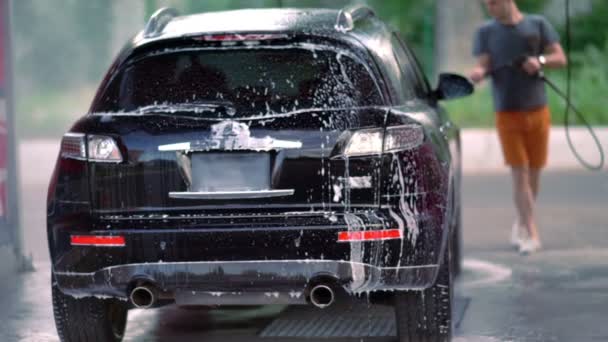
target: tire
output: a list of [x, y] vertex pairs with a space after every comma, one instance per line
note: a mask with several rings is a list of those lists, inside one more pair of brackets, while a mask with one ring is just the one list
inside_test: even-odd
[[451, 314], [453, 299], [451, 248], [447, 248], [436, 282], [433, 286], [422, 291], [404, 291], [396, 292], [394, 300], [396, 319], [397, 334], [399, 342], [444, 342], [451, 341], [452, 330], [452, 323]]
[[127, 321], [127, 314], [128, 308], [127, 303], [116, 299], [100, 299], [92, 297], [77, 299], [61, 292], [57, 285], [52, 284], [52, 298], [54, 315], [56, 328], [61, 341], [66, 342], [86, 341], [87, 342], [118, 342], [122, 341]]
[[450, 239], [451, 245], [451, 251], [452, 273], [455, 279], [461, 274], [462, 266], [462, 207], [460, 189], [461, 177], [457, 177], [453, 182], [451, 194], [452, 202], [452, 217], [450, 221], [451, 235]]
[[458, 205], [456, 216], [456, 221], [452, 230], [453, 236], [451, 240], [452, 256], [451, 254], [452, 264], [452, 271], [454, 278], [459, 277], [462, 271], [462, 222], [461, 209]]

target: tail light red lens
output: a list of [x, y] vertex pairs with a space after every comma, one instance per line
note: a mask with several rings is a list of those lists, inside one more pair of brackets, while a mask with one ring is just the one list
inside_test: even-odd
[[338, 242], [346, 242], [367, 241], [382, 240], [397, 239], [401, 239], [403, 236], [402, 231], [398, 229], [391, 229], [387, 230], [360, 231], [354, 231], [340, 232], [338, 235]]
[[70, 242], [72, 246], [90, 246], [113, 247], [124, 247], [126, 244], [125, 238], [122, 236], [101, 236], [79, 235], [73, 235]]

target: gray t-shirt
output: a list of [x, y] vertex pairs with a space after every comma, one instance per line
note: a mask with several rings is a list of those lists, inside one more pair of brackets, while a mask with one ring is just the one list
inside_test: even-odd
[[523, 20], [515, 25], [505, 25], [496, 20], [490, 20], [480, 27], [475, 36], [473, 54], [477, 57], [484, 54], [489, 54], [491, 62], [491, 69], [496, 71], [491, 74], [493, 87], [494, 105], [496, 111], [524, 111], [536, 109], [547, 104], [547, 98], [543, 81], [539, 78], [528, 75], [521, 67], [501, 67], [514, 62], [524, 56], [538, 56], [544, 53], [544, 48], [548, 45], [559, 41], [559, 36], [553, 27], [544, 17], [537, 15], [525, 15]]

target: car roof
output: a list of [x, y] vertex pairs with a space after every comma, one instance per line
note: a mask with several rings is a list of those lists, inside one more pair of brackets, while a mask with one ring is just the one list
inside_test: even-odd
[[172, 36], [178, 34], [186, 35], [199, 33], [236, 32], [250, 32], [254, 31], [269, 32], [283, 32], [288, 31], [295, 32], [322, 31], [330, 33], [335, 30], [335, 26], [339, 11], [328, 9], [244, 9], [231, 11], [211, 12], [177, 17], [168, 22], [162, 32], [162, 36]]
[[[338, 23], [344, 12], [333, 9], [315, 9], [276, 8], [272, 9], [246, 9], [203, 13], [183, 16], [178, 16], [176, 10], [164, 9], [158, 11], [158, 24], [148, 32], [150, 24], [154, 19], [154, 14], [146, 28], [137, 35], [127, 48], [132, 49], [169, 39], [202, 34], [229, 33], [284, 33], [320, 36], [343, 39], [349, 36], [372, 35], [386, 30], [386, 25], [372, 13], [364, 19], [373, 21], [374, 25], [366, 26], [365, 31], [349, 29], [342, 29]], [[170, 16], [161, 19], [162, 12], [170, 10]], [[365, 37], [359, 37], [363, 44]]]

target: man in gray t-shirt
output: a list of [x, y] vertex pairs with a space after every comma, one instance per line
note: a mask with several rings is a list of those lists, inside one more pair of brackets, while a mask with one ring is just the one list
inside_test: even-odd
[[552, 26], [544, 17], [537, 15], [525, 15], [517, 25], [506, 25], [495, 19], [488, 22], [478, 29], [474, 42], [473, 53], [477, 57], [489, 54], [492, 70], [491, 74], [495, 108], [496, 112], [507, 111], [525, 111], [539, 108], [547, 104], [544, 82], [534, 74], [539, 70], [533, 65], [529, 66], [533, 72], [531, 76], [524, 68], [513, 68], [514, 64], [524, 62], [524, 57], [534, 56], [535, 59], [543, 55], [546, 47], [559, 42], [559, 36]]
[[[518, 218], [513, 226], [512, 242], [518, 246], [521, 252], [528, 253], [538, 250], [541, 244], [534, 214], [534, 203], [538, 192], [540, 173], [546, 162], [550, 123], [550, 114], [548, 109], [546, 92], [543, 80], [538, 76], [543, 67], [557, 68], [566, 65], [567, 61], [559, 41], [559, 37], [552, 25], [543, 17], [538, 15], [524, 15], [518, 8], [515, 0], [484, 0], [489, 13], [493, 18], [478, 29], [474, 39], [473, 53], [479, 61], [469, 76], [473, 82], [479, 83], [487, 76], [491, 77], [497, 128], [506, 164], [511, 167], [514, 183], [514, 195]], [[519, 239], [520, 229], [525, 231], [525, 238]]]

